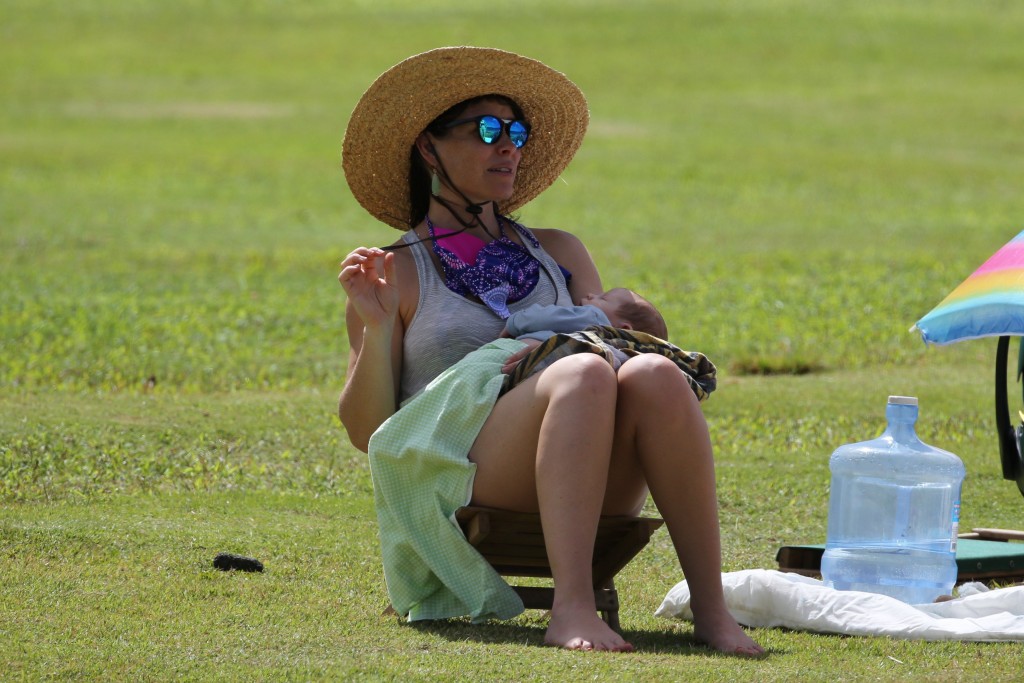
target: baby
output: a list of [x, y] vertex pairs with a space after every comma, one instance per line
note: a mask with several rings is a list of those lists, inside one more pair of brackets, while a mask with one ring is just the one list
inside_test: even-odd
[[624, 288], [616, 288], [601, 294], [589, 294], [583, 298], [581, 306], [534, 305], [511, 315], [507, 320], [503, 336], [544, 341], [555, 334], [577, 332], [596, 325], [643, 332], [667, 341], [668, 335], [666, 324], [661, 314], [652, 304], [631, 290]]
[[522, 381], [567, 355], [583, 352], [599, 354], [617, 371], [629, 358], [644, 353], [657, 353], [671, 359], [687, 377], [698, 400], [704, 400], [716, 387], [716, 367], [701, 353], [682, 350], [667, 341], [667, 326], [660, 312], [648, 301], [629, 289], [616, 288], [601, 294], [590, 294], [582, 298], [581, 306], [533, 305], [510, 315], [501, 336], [512, 337], [525, 342], [526, 348], [510, 355], [500, 370], [506, 376], [499, 395], [503, 394]]

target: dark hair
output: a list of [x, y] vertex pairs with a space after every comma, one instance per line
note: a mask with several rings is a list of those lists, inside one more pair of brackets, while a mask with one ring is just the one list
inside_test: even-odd
[[[425, 218], [429, 207], [431, 178], [429, 170], [414, 142], [410, 152], [409, 188], [410, 212], [408, 218], [410, 230], [414, 228]], [[437, 117], [424, 130], [437, 138], [444, 138], [450, 133], [447, 124], [458, 119], [467, 108], [479, 102], [492, 101], [503, 104], [511, 108], [516, 119], [525, 119], [521, 108], [516, 102], [505, 96], [496, 94], [488, 94], [463, 101], [451, 107]], [[444, 173], [444, 168], [438, 170]]]
[[625, 303], [618, 308], [617, 314], [632, 325], [635, 330], [646, 333], [668, 342], [668, 329], [663, 317], [654, 305], [636, 294], [637, 300]]

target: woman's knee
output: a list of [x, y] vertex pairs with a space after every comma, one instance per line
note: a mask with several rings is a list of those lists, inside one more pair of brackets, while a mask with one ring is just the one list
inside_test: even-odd
[[601, 356], [588, 353], [572, 355], [557, 361], [542, 373], [539, 385], [549, 392], [552, 398], [570, 398], [574, 400], [593, 401], [602, 401], [614, 406], [618, 385], [615, 369]]
[[650, 424], [668, 419], [677, 420], [681, 418], [703, 421], [703, 412], [686, 375], [669, 359], [656, 354], [645, 354], [631, 359], [623, 364], [618, 373], [618, 396], [617, 405], [618, 429], [625, 429], [630, 425]]
[[622, 365], [618, 374], [618, 385], [627, 390], [636, 389], [646, 393], [653, 392], [660, 395], [667, 391], [669, 395], [684, 391], [692, 393], [687, 378], [672, 360], [657, 354], [643, 354], [632, 358]]

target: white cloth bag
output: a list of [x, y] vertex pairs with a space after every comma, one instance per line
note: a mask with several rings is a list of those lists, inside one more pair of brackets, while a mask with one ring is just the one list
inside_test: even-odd
[[[886, 636], [898, 639], [984, 641], [1024, 641], [1024, 585], [990, 590], [981, 584], [966, 584], [960, 588], [960, 597], [944, 602], [919, 605], [910, 605], [884, 595], [853, 591], [840, 591], [825, 587], [820, 580], [773, 570], [755, 569], [722, 574], [723, 586], [728, 610], [738, 622], [749, 627], [783, 627], [795, 630], [865, 636]], [[683, 581], [671, 589], [655, 614], [662, 617], [692, 620], [689, 586]]]

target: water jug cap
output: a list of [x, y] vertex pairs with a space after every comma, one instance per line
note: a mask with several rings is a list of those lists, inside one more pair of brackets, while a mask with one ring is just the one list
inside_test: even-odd
[[892, 395], [888, 397], [888, 405], [907, 405], [918, 406], [918, 400], [916, 397]]

